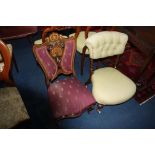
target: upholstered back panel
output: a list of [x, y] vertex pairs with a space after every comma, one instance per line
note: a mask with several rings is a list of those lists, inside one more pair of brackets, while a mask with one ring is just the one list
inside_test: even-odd
[[65, 47], [63, 55], [61, 62], [61, 66], [63, 70], [64, 71], [69, 74], [69, 73], [73, 73], [73, 68], [74, 66], [73, 62], [74, 64], [74, 58], [76, 50], [75, 43], [75, 39], [67, 39], [65, 42]]
[[[74, 60], [76, 49], [76, 45], [74, 37], [62, 40], [58, 40], [51, 42], [47, 42], [43, 44], [39, 45], [34, 45], [33, 50], [35, 56], [37, 60], [44, 72], [47, 79], [52, 80], [53, 80], [60, 74], [68, 74], [75, 73], [74, 70]], [[57, 45], [61, 44], [60, 45], [60, 46]], [[62, 45], [62, 49], [61, 47]]]
[[125, 46], [128, 40], [128, 36], [126, 34], [118, 32], [112, 31], [102, 31], [104, 32], [99, 32], [87, 38], [85, 43], [89, 50], [90, 56], [90, 58], [94, 59], [103, 58], [110, 56], [121, 54], [124, 52]]
[[43, 70], [44, 71], [47, 78], [52, 80], [53, 79], [54, 79], [57, 74], [57, 65], [53, 59], [52, 59], [47, 50], [46, 46], [42, 46], [38, 47], [35, 47], [34, 52], [35, 55], [38, 62], [41, 66]]

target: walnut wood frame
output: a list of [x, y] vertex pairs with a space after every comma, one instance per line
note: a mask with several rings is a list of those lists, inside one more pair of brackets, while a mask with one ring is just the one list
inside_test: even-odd
[[4, 67], [2, 72], [0, 72], [0, 80], [4, 81], [8, 83], [10, 83], [11, 79], [10, 81], [10, 76], [9, 76], [11, 65], [12, 55], [11, 55], [7, 46], [1, 39], [0, 42], [0, 51], [4, 61]]
[[[33, 46], [33, 52], [35, 56], [36, 60], [37, 58], [37, 57], [34, 51], [35, 51], [35, 48], [38, 48], [43, 46], [47, 46], [49, 45], [51, 40], [50, 39], [53, 35], [57, 35], [60, 37], [57, 39], [62, 40], [65, 42], [67, 40], [71, 39], [75, 39], [74, 37], [66, 38], [62, 38], [64, 37], [60, 36], [60, 34], [53, 32], [53, 29], [49, 28], [51, 29], [47, 28], [45, 31], [44, 35], [43, 35], [45, 38], [49, 38], [45, 40], [42, 44], [36, 45]], [[76, 54], [72, 55], [72, 60], [73, 60], [71, 65], [72, 67], [72, 72], [70, 72], [66, 71], [61, 68], [58, 67], [55, 77], [52, 79], [46, 76], [48, 75], [45, 74], [46, 80], [46, 82], [47, 86], [48, 86], [50, 82], [54, 80], [61, 74], [67, 75], [74, 74], [72, 75], [76, 77], [75, 69], [74, 68], [74, 63], [75, 55]], [[39, 63], [44, 73], [46, 73], [45, 69], [43, 69], [43, 64], [41, 63]], [[52, 29], [52, 34], [48, 35], [50, 36], [48, 37], [46, 35], [47, 32], [51, 32]], [[61, 56], [61, 59], [64, 55], [65, 53], [64, 50]], [[59, 66], [59, 65], [55, 60], [56, 65]], [[53, 60], [54, 60], [53, 56], [51, 55], [50, 55]]]
[[80, 27], [78, 26], [53, 26], [46, 28], [42, 33], [42, 42], [44, 43], [46, 39], [48, 33], [51, 32], [52, 33], [53, 32], [66, 30], [70, 29], [74, 29], [75, 31], [75, 37], [74, 35], [75, 39], [78, 37], [80, 31]]

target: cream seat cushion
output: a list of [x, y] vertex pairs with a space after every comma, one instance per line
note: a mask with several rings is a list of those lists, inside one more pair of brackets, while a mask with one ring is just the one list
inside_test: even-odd
[[136, 90], [136, 86], [133, 81], [119, 71], [111, 67], [107, 67], [103, 68], [95, 70], [92, 76], [92, 86], [93, 84], [92, 92], [94, 97], [99, 104], [108, 105], [114, 105], [122, 103], [126, 101], [132, 97], [135, 94]]
[[[77, 51], [81, 53], [82, 53], [83, 48], [85, 45], [85, 39], [86, 41], [85, 36], [85, 31], [81, 31], [78, 36], [77, 41]], [[88, 37], [89, 37], [96, 33], [96, 32], [91, 31], [91, 32], [88, 33]], [[89, 53], [88, 49], [87, 49], [85, 54], [89, 54]], [[70, 35], [70, 37], [75, 35], [75, 33], [74, 33]]]
[[[4, 65], [3, 59], [1, 53], [0, 54], [0, 72], [2, 72]], [[12, 45], [11, 44], [7, 44], [7, 46], [12, 57]]]

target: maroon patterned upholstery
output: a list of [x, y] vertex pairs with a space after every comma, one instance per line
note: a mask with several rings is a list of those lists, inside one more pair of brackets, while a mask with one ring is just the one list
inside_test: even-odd
[[79, 80], [73, 77], [71, 78], [72, 77], [62, 80], [58, 80], [55, 82], [50, 84], [49, 88], [48, 89], [48, 94], [50, 103], [53, 113], [54, 117], [58, 119], [61, 118], [70, 117], [74, 117], [79, 115], [86, 109], [90, 106], [95, 103], [95, 100], [92, 95], [85, 86], [80, 83]]
[[[46, 75], [47, 79], [53, 80], [57, 76], [58, 68], [60, 69], [61, 68], [63, 73], [68, 74], [74, 73], [73, 72], [73, 68], [75, 52], [76, 52], [75, 44], [75, 40], [72, 38], [70, 39], [66, 39], [65, 44], [64, 52], [62, 57], [61, 62], [60, 64], [57, 65], [56, 61], [52, 58], [47, 49], [47, 47], [46, 45], [38, 46], [34, 46], [34, 50], [33, 51], [38, 62], [41, 66]], [[57, 66], [59, 65], [59, 67]]]
[[53, 59], [52, 59], [47, 50], [46, 46], [39, 46], [41, 47], [36, 48], [38, 47], [35, 48], [34, 53], [36, 57], [38, 62], [41, 66], [44, 71], [46, 76], [47, 76], [47, 79], [54, 79], [57, 73], [57, 65]]
[[72, 73], [73, 71], [73, 66], [75, 51], [76, 53], [75, 46], [75, 40], [73, 39], [68, 39], [67, 41], [66, 39], [64, 52], [61, 62], [61, 66], [64, 71], [68, 73]]

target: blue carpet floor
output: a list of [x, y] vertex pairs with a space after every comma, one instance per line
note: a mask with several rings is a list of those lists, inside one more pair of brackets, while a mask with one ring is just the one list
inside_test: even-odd
[[[88, 129], [98, 129], [102, 128], [107, 129], [128, 129], [155, 128], [155, 98], [153, 98], [143, 105], [141, 106], [133, 99], [132, 99], [125, 103], [120, 105], [114, 106], [105, 106], [102, 110], [101, 114], [98, 114], [95, 109], [89, 113], [85, 112], [78, 118], [66, 119], [60, 121], [56, 123], [52, 117], [48, 102], [47, 91], [46, 85], [44, 80], [44, 76], [42, 71], [36, 62], [32, 52], [32, 46], [26, 38], [22, 38], [24, 39], [20, 39], [9, 41], [13, 46], [13, 50], [16, 61], [19, 68], [19, 73], [16, 71], [14, 65], [12, 71], [13, 77], [16, 83], [17, 87], [20, 92], [29, 114], [31, 118], [31, 128], [65, 128]], [[80, 64], [80, 54], [76, 54], [75, 66], [76, 72], [79, 80], [83, 82], [87, 80], [89, 73], [89, 61], [87, 60], [85, 65], [85, 69], [84, 76], [80, 76], [79, 72], [80, 72], [79, 68]], [[36, 35], [38, 36], [33, 37], [33, 40], [37, 39], [41, 35]], [[91, 90], [91, 85], [88, 85], [89, 89]]]

